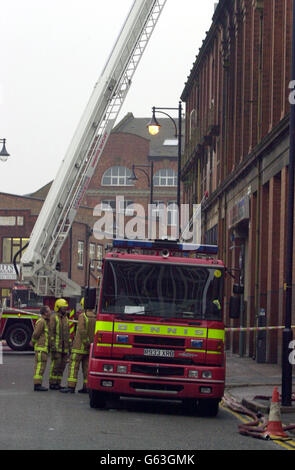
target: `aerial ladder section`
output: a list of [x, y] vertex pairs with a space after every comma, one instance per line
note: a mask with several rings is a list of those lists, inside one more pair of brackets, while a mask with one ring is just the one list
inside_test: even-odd
[[79, 296], [81, 292], [81, 287], [68, 278], [67, 273], [59, 272], [56, 268], [60, 251], [68, 235], [76, 215], [122, 106], [131, 85], [132, 79], [167, 0], [135, 0], [107, 62], [95, 87], [47, 197], [32, 232], [29, 244], [21, 259], [20, 263], [22, 280], [30, 283], [37, 294], [43, 296], [66, 297]]

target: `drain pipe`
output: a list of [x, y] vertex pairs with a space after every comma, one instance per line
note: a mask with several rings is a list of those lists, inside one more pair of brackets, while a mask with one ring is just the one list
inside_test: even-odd
[[[260, 309], [259, 292], [260, 257], [260, 232], [261, 222], [260, 218], [261, 214], [261, 193], [262, 183], [261, 170], [262, 168], [261, 159], [259, 156], [257, 164], [257, 195], [256, 218], [256, 239], [255, 262], [255, 292], [254, 299], [255, 323], [257, 327]], [[257, 113], [258, 117], [257, 128], [257, 142], [260, 143], [262, 136], [262, 106], [263, 64], [263, 38], [264, 6], [263, 2], [256, 2], [256, 8], [259, 12], [260, 16], [259, 31], [259, 63], [258, 86], [258, 106]], [[256, 359], [257, 335], [257, 330], [254, 333], [254, 359]]]

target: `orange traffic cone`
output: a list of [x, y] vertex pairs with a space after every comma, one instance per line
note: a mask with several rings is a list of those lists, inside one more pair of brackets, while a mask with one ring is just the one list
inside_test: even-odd
[[279, 401], [279, 394], [276, 386], [273, 392], [267, 428], [263, 435], [265, 438], [274, 439], [289, 439], [289, 436], [284, 432], [281, 420], [281, 417]]

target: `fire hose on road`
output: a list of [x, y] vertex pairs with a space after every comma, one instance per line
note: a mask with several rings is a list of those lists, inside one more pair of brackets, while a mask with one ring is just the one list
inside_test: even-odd
[[281, 440], [285, 441], [293, 438], [287, 434], [287, 431], [291, 431], [295, 429], [295, 424], [285, 425], [281, 424], [281, 417], [279, 405], [279, 395], [277, 391], [277, 387], [275, 387], [270, 408], [269, 417], [265, 417], [261, 412], [255, 412], [250, 410], [228, 394], [225, 394], [222, 401], [224, 406], [230, 410], [240, 415], [244, 415], [250, 418], [250, 421], [245, 423], [239, 424], [238, 429], [240, 434], [245, 436], [267, 440]]

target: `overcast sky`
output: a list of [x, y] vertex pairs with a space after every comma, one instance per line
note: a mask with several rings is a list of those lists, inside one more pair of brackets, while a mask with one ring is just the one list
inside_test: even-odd
[[[15, 194], [31, 193], [54, 179], [95, 84], [99, 77], [134, 0], [0, 0], [0, 57], [1, 63], [0, 86], [0, 138], [7, 138], [7, 149], [11, 156], [6, 163], [0, 162], [0, 191]], [[136, 73], [119, 118], [131, 111], [135, 117], [151, 117], [151, 106], [168, 107], [177, 107], [186, 81], [206, 33], [210, 27], [216, 0], [168, 0]]]

